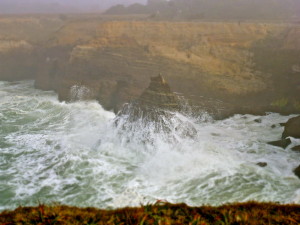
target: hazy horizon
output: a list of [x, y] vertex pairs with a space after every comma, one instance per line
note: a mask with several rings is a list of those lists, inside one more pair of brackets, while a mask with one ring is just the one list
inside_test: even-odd
[[105, 10], [114, 5], [121, 4], [125, 5], [129, 5], [134, 3], [138, 3], [145, 4], [147, 0], [0, 0], [0, 14], [11, 14], [34, 13], [69, 13], [76, 12], [80, 13], [87, 12], [100, 12]]

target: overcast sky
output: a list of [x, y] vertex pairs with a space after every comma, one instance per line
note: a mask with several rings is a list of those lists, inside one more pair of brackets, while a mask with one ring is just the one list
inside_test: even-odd
[[145, 4], [147, 0], [0, 0], [0, 13], [31, 13], [38, 12], [36, 13], [45, 12], [57, 12], [64, 11], [68, 12], [75, 11], [83, 12], [88, 11], [98, 11], [106, 9], [113, 5], [120, 4], [128, 5], [135, 3], [140, 3]]

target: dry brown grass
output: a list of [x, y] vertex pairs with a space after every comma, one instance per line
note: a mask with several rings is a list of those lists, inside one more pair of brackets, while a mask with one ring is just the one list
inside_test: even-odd
[[218, 207], [202, 206], [204, 207], [190, 207], [184, 204], [172, 204], [159, 202], [155, 204], [143, 206], [136, 208], [126, 208], [114, 210], [101, 210], [94, 208], [80, 208], [60, 205], [50, 206], [40, 205], [36, 207], [20, 207], [13, 211], [6, 211], [0, 214], [0, 225], [27, 224], [43, 224], [47, 225], [54, 224], [70, 224], [74, 225], [79, 224], [130, 224], [138, 224], [142, 225], [149, 224], [188, 224], [192, 225], [219, 224], [221, 225], [226, 224], [300, 224], [300, 205], [282, 205], [271, 203], [258, 203], [254, 202], [230, 204]]

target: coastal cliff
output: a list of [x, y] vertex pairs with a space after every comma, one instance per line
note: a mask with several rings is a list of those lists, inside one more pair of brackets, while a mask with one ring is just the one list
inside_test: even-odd
[[[0, 78], [5, 80], [24, 79], [35, 79], [37, 88], [48, 90], [54, 90], [58, 93], [61, 100], [71, 100], [70, 90], [74, 86], [82, 85], [90, 90], [87, 98], [96, 99], [107, 109], [112, 109], [117, 112], [123, 104], [137, 98], [147, 86], [149, 78], [160, 73], [164, 74], [173, 90], [182, 95], [193, 105], [198, 106], [202, 104], [204, 99], [211, 99], [207, 102], [208, 107], [213, 106], [218, 102], [222, 102], [222, 117], [234, 113], [262, 113], [268, 111], [272, 111], [284, 113], [300, 113], [300, 92], [300, 26], [296, 24], [253, 22], [186, 22], [150, 21], [144, 18], [136, 18], [127, 20], [94, 15], [89, 16], [71, 16], [67, 18], [58, 17], [44, 18], [28, 17], [0, 19], [0, 27], [6, 28], [0, 33], [0, 55], [1, 59]], [[32, 29], [19, 29], [22, 20]], [[8, 29], [6, 23], [10, 24]], [[18, 35], [22, 31], [22, 36]]]

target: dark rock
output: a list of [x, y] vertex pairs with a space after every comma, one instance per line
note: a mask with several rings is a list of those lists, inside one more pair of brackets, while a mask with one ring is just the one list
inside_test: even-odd
[[274, 129], [275, 127], [276, 129], [276, 125], [274, 124], [270, 127]]
[[180, 106], [178, 97], [172, 92], [169, 86], [162, 76], [152, 77], [149, 86], [141, 95], [136, 101], [129, 104], [125, 105], [118, 115], [128, 115], [131, 121], [135, 121], [140, 118], [149, 120], [150, 121], [159, 121], [161, 116], [167, 114], [167, 112], [172, 112], [180, 110]]
[[266, 167], [267, 165], [267, 163], [265, 162], [260, 162], [255, 165], [257, 165], [261, 167]]
[[300, 116], [299, 116], [297, 117], [296, 117], [289, 119], [287, 123], [285, 124], [285, 128], [283, 134], [282, 133], [282, 138], [290, 137], [299, 138], [300, 138]]
[[300, 178], [300, 164], [295, 170], [294, 168], [294, 172], [297, 177]]
[[162, 131], [165, 132], [170, 133], [173, 131], [182, 136], [188, 136], [192, 137], [196, 135], [197, 132], [193, 125], [189, 122], [184, 121], [180, 121], [180, 119], [176, 118], [177, 122], [173, 124], [168, 120], [176, 114], [174, 113], [181, 110], [180, 102], [178, 98], [171, 90], [169, 86], [162, 76], [160, 75], [156, 77], [152, 77], [149, 87], [145, 90], [137, 100], [123, 106], [122, 110], [118, 114], [116, 118], [115, 123], [118, 125], [121, 120], [124, 124], [124, 117], [126, 121], [124, 125], [130, 128], [132, 123], [137, 121], [142, 122], [144, 126], [148, 126], [151, 122], [152, 127], [154, 127], [156, 132]]
[[287, 123], [280, 123], [280, 126], [284, 127], [286, 124]]
[[261, 119], [255, 119], [254, 122], [259, 123], [263, 122], [262, 121]]
[[287, 147], [291, 144], [291, 140], [289, 138], [285, 138], [287, 139], [284, 139], [276, 141], [268, 142], [268, 144], [275, 146], [280, 147], [285, 149]]
[[291, 149], [291, 150], [296, 152], [300, 152], [300, 145], [298, 146], [296, 146]]
[[145, 90], [139, 98], [138, 100], [138, 104], [142, 107], [152, 107], [159, 108], [161, 109], [174, 111], [179, 110], [179, 101], [177, 97], [171, 90], [169, 86], [162, 76], [158, 75], [157, 77], [152, 77], [151, 80], [149, 87]]

